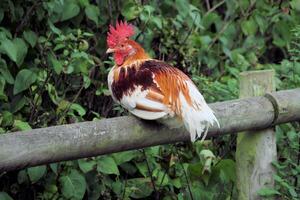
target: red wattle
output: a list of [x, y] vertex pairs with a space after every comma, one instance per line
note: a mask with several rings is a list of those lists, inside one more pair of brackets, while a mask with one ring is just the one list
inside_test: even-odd
[[114, 58], [117, 65], [122, 65], [124, 61], [124, 55], [122, 53], [116, 52], [115, 51]]

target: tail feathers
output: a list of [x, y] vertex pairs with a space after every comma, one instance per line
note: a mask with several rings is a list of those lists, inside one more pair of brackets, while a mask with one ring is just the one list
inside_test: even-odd
[[210, 108], [206, 103], [203, 97], [194, 84], [190, 83], [188, 83], [189, 92], [194, 105], [197, 105], [195, 106], [190, 106], [187, 102], [184, 96], [181, 93], [179, 96], [181, 102], [181, 106], [182, 118], [185, 126], [188, 131], [190, 132], [191, 140], [193, 142], [199, 138], [201, 138], [201, 142], [202, 141], [206, 138], [209, 127], [214, 125], [213, 124], [215, 123], [220, 127], [219, 123], [213, 112]]
[[207, 106], [203, 110], [199, 111], [195, 110], [192, 108], [187, 112], [183, 113], [183, 118], [184, 124], [186, 128], [190, 133], [192, 143], [198, 139], [201, 139], [201, 141], [205, 140], [206, 137], [209, 129], [216, 122], [219, 128], [219, 123], [215, 116], [214, 115], [212, 110]]

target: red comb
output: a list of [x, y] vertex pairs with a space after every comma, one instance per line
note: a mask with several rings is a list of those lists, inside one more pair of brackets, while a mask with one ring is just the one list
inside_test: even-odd
[[134, 29], [132, 25], [127, 23], [126, 21], [124, 22], [121, 21], [116, 23], [116, 27], [114, 28], [111, 24], [109, 27], [109, 31], [107, 37], [107, 44], [109, 48], [113, 48], [121, 42], [122, 42], [125, 40], [126, 40], [133, 35], [134, 35]]

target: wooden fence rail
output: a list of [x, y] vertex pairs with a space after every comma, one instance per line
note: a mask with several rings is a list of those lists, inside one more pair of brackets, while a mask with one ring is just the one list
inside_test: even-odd
[[[36, 129], [27, 131], [4, 134], [0, 135], [0, 171], [6, 171], [55, 162], [99, 155], [156, 145], [189, 140], [189, 134], [183, 129], [175, 129], [171, 130], [154, 122], [146, 121], [142, 121], [133, 117], [116, 117], [118, 118], [104, 119], [99, 121], [87, 122], [44, 128]], [[214, 127], [210, 128], [208, 135], [213, 136], [222, 135], [228, 133], [233, 133], [246, 130], [261, 129], [282, 123], [300, 120], [300, 88], [298, 89], [288, 90], [266, 94], [265, 96], [242, 99], [210, 104], [220, 122], [220, 128]]]

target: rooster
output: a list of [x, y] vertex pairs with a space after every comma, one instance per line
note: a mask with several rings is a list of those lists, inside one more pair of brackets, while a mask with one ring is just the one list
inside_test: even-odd
[[172, 128], [184, 125], [190, 134], [191, 142], [199, 138], [203, 140], [206, 136], [208, 128], [215, 123], [220, 126], [213, 112], [209, 107], [195, 85], [190, 78], [181, 71], [165, 62], [151, 58], [138, 43], [129, 38], [135, 34], [133, 25], [121, 21], [116, 23], [116, 27], [110, 25], [107, 37], [107, 44], [108, 48], [106, 53], [113, 53], [115, 64], [108, 74], [108, 84], [113, 100], [120, 104], [135, 116], [147, 120], [157, 120], [167, 125]]

